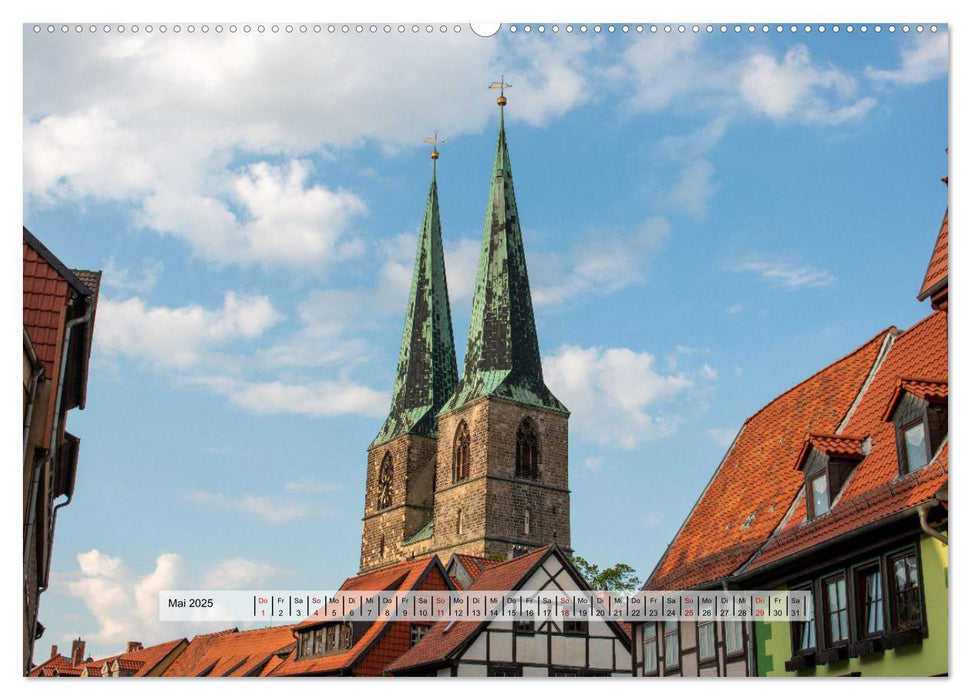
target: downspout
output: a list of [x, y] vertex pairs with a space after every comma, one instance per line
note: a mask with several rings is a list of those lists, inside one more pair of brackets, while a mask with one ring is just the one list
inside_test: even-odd
[[940, 541], [946, 546], [948, 545], [948, 538], [933, 528], [928, 524], [927, 517], [930, 508], [940, 504], [940, 501], [933, 499], [929, 501], [921, 504], [917, 508], [921, 530], [926, 534]]
[[[63, 394], [67, 363], [70, 350], [70, 345], [73, 329], [77, 326], [90, 321], [93, 313], [93, 306], [89, 303], [84, 315], [67, 322], [65, 326], [65, 337], [56, 393], [56, 400], [53, 423], [49, 448], [42, 458], [35, 462], [35, 470], [32, 488], [31, 503], [35, 505], [30, 511], [24, 549], [24, 573], [25, 581], [27, 571], [29, 547], [36, 525], [36, 500], [38, 496], [42, 466], [53, 458], [58, 448], [57, 438], [61, 424], [60, 410]], [[52, 516], [51, 532], [53, 532], [53, 522], [58, 508], [70, 502], [72, 498], [68, 497], [68, 501], [55, 507]], [[47, 572], [45, 568], [45, 581], [43, 586], [39, 588], [38, 595], [48, 588]], [[53, 548], [49, 546], [47, 561], [48, 569]]]
[[36, 397], [36, 391], [44, 372], [44, 367], [39, 361], [28, 334], [25, 327], [22, 333], [24, 333], [25, 347], [27, 349], [32, 368], [28, 398], [28, 402], [25, 413], [24, 424], [23, 453], [23, 460], [26, 461], [30, 429], [31, 425]]

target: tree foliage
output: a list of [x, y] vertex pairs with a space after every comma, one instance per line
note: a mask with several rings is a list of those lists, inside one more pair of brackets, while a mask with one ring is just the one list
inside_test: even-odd
[[578, 555], [572, 555], [571, 561], [593, 590], [622, 591], [633, 591], [638, 589], [641, 584], [634, 568], [624, 563], [619, 563], [601, 570], [599, 566], [590, 562]]

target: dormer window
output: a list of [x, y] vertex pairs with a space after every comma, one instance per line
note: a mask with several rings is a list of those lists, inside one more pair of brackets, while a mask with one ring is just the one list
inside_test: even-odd
[[859, 461], [864, 457], [863, 438], [832, 435], [821, 435], [811, 434], [805, 443], [798, 462], [799, 468], [805, 472], [805, 484], [807, 519], [812, 520], [829, 512]]
[[884, 420], [892, 422], [895, 428], [898, 458], [898, 471], [901, 476], [919, 470], [931, 462], [947, 435], [948, 388], [946, 382], [914, 379], [901, 379], [884, 414]]

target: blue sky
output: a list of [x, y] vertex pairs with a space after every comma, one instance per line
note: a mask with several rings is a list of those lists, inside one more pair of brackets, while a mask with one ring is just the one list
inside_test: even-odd
[[72, 413], [68, 428], [83, 439], [75, 499], [59, 513], [52, 589], [42, 598], [43, 646], [83, 635], [93, 653], [114, 651], [128, 639], [157, 642], [194, 631], [154, 622], [154, 590], [181, 587], [332, 588], [357, 571], [367, 448], [388, 410], [418, 229], [432, 169], [423, 137], [443, 134], [438, 182], [456, 346], [462, 360], [498, 118], [490, 82], [504, 73], [508, 82], [507, 130], [547, 384], [569, 408], [573, 547], [598, 564], [629, 563], [645, 578], [699, 494], [744, 420], [778, 394], [892, 324], [904, 329], [930, 311], [915, 298], [947, 201], [947, 32], [817, 32], [637, 33], [502, 32], [490, 39], [457, 33], [327, 34], [321, 34], [165, 33], [24, 33], [24, 222], [68, 266], [104, 270], [85, 411]]

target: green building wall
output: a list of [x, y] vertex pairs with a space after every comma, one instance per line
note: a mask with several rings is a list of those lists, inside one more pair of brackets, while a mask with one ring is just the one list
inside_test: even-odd
[[785, 671], [785, 662], [791, 658], [791, 628], [789, 623], [755, 623], [756, 651], [758, 676], [771, 676], [833, 677], [856, 673], [865, 676], [930, 676], [948, 673], [948, 546], [929, 536], [922, 536], [920, 542], [920, 557], [924, 598], [928, 635], [921, 644], [898, 648], [858, 658], [853, 658], [794, 672]]

